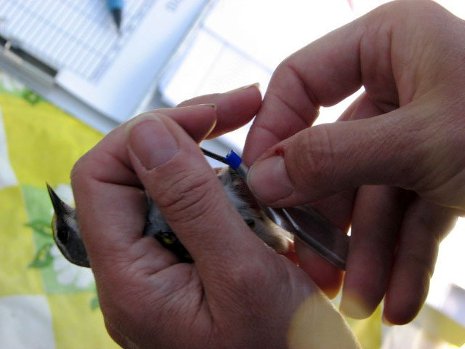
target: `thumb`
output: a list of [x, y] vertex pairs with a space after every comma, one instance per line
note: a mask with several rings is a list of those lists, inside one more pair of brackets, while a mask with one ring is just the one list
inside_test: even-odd
[[365, 184], [381, 184], [392, 185], [410, 189], [410, 185], [415, 182], [421, 172], [418, 160], [423, 157], [419, 139], [428, 139], [423, 137], [422, 132], [409, 132], [409, 118], [394, 111], [388, 114], [373, 118], [319, 125], [305, 129], [271, 148], [251, 166], [248, 176], [248, 183], [253, 193], [264, 203], [275, 206], [289, 206], [311, 202], [345, 190], [356, 188]]

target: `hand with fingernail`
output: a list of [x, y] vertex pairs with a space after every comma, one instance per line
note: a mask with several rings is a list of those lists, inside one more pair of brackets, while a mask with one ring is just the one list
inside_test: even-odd
[[[385, 5], [307, 46], [289, 57], [275, 71], [259, 112], [248, 136], [244, 152], [244, 160], [250, 167], [248, 183], [253, 193], [267, 205], [281, 207], [310, 204], [346, 232], [351, 226], [351, 241], [344, 275], [297, 240], [296, 249], [301, 268], [329, 295], [336, 295], [343, 281], [341, 310], [350, 317], [363, 318], [369, 316], [384, 299], [384, 321], [396, 324], [408, 323], [416, 316], [427, 296], [430, 277], [433, 273], [439, 243], [454, 225], [458, 216], [465, 214], [465, 64], [465, 40], [465, 23], [433, 2], [425, 1], [400, 1]], [[319, 107], [334, 105], [364, 86], [364, 91], [343, 114], [338, 122], [311, 127], [318, 115]]]
[[[309, 277], [293, 263], [270, 247], [259, 237], [225, 192], [223, 185], [205, 159], [197, 143], [208, 137], [214, 137], [249, 122], [261, 106], [261, 95], [256, 85], [225, 93], [199, 97], [186, 102], [177, 108], [156, 110], [137, 117], [114, 130], [77, 162], [72, 173], [72, 183], [76, 204], [75, 216], [90, 265], [95, 275], [100, 304], [109, 334], [124, 348], [299, 348], [303, 347], [356, 348], [357, 344], [343, 319]], [[191, 260], [186, 261], [145, 232], [147, 224], [147, 212], [151, 210], [150, 200], [154, 203], [170, 228], [188, 252]]]

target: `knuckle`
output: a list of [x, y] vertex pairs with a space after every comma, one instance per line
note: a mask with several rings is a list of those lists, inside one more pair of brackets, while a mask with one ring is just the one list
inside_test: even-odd
[[333, 141], [330, 134], [324, 126], [317, 126], [312, 128], [310, 134], [304, 134], [299, 145], [292, 154], [290, 162], [295, 164], [292, 169], [294, 173], [290, 173], [291, 177], [301, 179], [304, 183], [311, 181], [313, 187], [325, 186], [329, 183], [333, 182], [331, 179], [334, 174], [333, 162], [334, 160], [334, 151]]
[[72, 185], [75, 186], [81, 186], [86, 183], [88, 175], [89, 175], [89, 169], [93, 168], [92, 164], [89, 163], [89, 158], [88, 154], [86, 154], [79, 158], [73, 166], [71, 170], [70, 176]]
[[[278, 66], [273, 75], [267, 95], [276, 99], [279, 103], [280, 107], [297, 116], [302, 122], [300, 126], [307, 127], [312, 121], [319, 111], [320, 102], [317, 97], [313, 92], [313, 88], [305, 83], [306, 79], [304, 73], [301, 69], [297, 59], [299, 52], [289, 57]], [[283, 123], [283, 128], [287, 125]], [[283, 91], [287, 92], [283, 95]]]
[[157, 204], [166, 217], [174, 221], [182, 223], [191, 223], [195, 221], [201, 220], [210, 212], [214, 209], [218, 201], [214, 198], [218, 191], [213, 189], [219, 186], [219, 182], [215, 176], [205, 173], [200, 173], [197, 171], [184, 170], [171, 178], [169, 182], [169, 190], [163, 190], [157, 195], [156, 200]]
[[109, 175], [108, 168], [111, 168], [117, 160], [109, 154], [105, 153], [100, 153], [92, 149], [76, 161], [71, 170], [70, 176], [72, 185], [81, 187], [84, 186], [94, 179], [99, 181], [103, 181], [107, 180]]
[[426, 275], [428, 280], [432, 275], [434, 271], [434, 261], [436, 257], [435, 255], [431, 255], [423, 253], [415, 252], [409, 252], [404, 256], [405, 264], [410, 265], [413, 270], [417, 270], [420, 275]]
[[423, 279], [427, 281], [431, 278], [434, 272], [435, 263], [437, 258], [438, 251], [439, 245], [439, 238], [435, 237], [434, 238], [426, 237], [419, 237], [416, 242], [417, 246], [404, 250], [402, 257], [403, 265], [406, 266], [406, 270], [414, 270], [419, 276], [424, 275]]

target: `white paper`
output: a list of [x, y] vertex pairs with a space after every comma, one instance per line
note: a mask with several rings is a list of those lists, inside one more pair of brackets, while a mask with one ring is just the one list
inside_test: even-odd
[[[13, 42], [35, 57], [58, 71], [54, 86], [46, 86], [35, 81], [26, 74], [26, 70], [19, 65], [11, 67], [11, 62], [4, 62], [1, 66], [15, 73], [41, 94], [67, 111], [92, 124], [103, 131], [133, 116], [146, 96], [154, 87], [156, 80], [169, 58], [196, 21], [207, 4], [209, 0], [135, 0], [125, 1], [121, 31], [119, 34], [104, 0], [60, 0], [26, 0], [22, 1], [10, 0], [3, 0], [0, 9], [0, 34]], [[107, 120], [97, 121], [103, 117], [109, 118], [113, 123]]]

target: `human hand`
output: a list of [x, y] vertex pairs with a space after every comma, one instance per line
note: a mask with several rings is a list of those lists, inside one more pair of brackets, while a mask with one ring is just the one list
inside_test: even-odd
[[[109, 333], [122, 347], [139, 348], [291, 348], [312, 347], [338, 348], [351, 348], [357, 346], [344, 322], [306, 274], [284, 257], [277, 254], [254, 235], [228, 200], [214, 173], [195, 144], [208, 135], [214, 136], [243, 124], [253, 117], [261, 104], [261, 96], [255, 86], [225, 94], [205, 96], [188, 101], [180, 108], [158, 110], [141, 116], [111, 132], [75, 165], [71, 176], [80, 228], [96, 280], [100, 304]], [[154, 239], [142, 234], [145, 225], [146, 205], [144, 189], [157, 204], [171, 227], [194, 259], [194, 264], [179, 263], [174, 254], [164, 248]], [[217, 106], [203, 105], [198, 103], [213, 103]]]
[[[465, 97], [465, 41], [465, 24], [431, 1], [399, 1], [384, 6], [318, 40], [289, 57], [275, 71], [260, 110], [248, 136], [244, 153], [245, 162], [251, 165], [248, 182], [253, 192], [266, 203], [275, 206], [290, 206], [309, 202], [345, 231], [351, 225], [351, 242], [344, 282], [341, 309], [352, 317], [364, 317], [370, 314], [384, 297], [384, 317], [389, 322], [399, 324], [408, 322], [416, 315], [425, 300], [440, 241], [454, 224], [457, 216], [465, 212]], [[298, 242], [297, 251], [302, 268], [328, 293], [334, 294], [341, 285], [343, 275], [323, 261], [311, 251]], [[309, 127], [317, 117], [319, 106], [333, 105], [358, 90], [362, 85], [366, 90], [335, 123]]]

